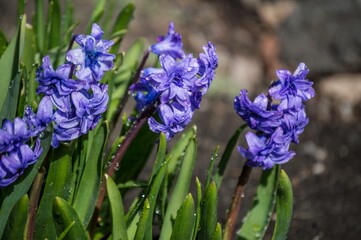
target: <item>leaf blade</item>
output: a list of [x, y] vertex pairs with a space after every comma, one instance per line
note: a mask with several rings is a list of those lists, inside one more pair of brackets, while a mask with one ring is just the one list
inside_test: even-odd
[[178, 211], [187, 195], [189, 191], [190, 184], [194, 166], [196, 160], [197, 152], [196, 153], [197, 147], [196, 141], [193, 137], [190, 141], [187, 147], [178, 178], [175, 186], [169, 201], [160, 236], [160, 239], [169, 239], [172, 233], [172, 219], [175, 219]]
[[188, 194], [183, 203], [179, 209], [177, 213], [177, 216], [174, 223], [173, 229], [170, 240], [185, 239], [191, 239], [191, 238], [193, 231], [194, 224], [195, 218], [194, 209], [195, 211], [195, 204], [193, 198], [191, 194]]
[[105, 177], [106, 181], [106, 187], [111, 209], [112, 221], [112, 239], [119, 239], [126, 240], [128, 239], [127, 235], [125, 218], [123, 205], [121, 196], [115, 183], [110, 176], [106, 175]]
[[90, 220], [94, 210], [96, 204], [97, 198], [99, 192], [102, 175], [103, 165], [102, 161], [103, 159], [103, 152], [106, 145], [109, 129], [108, 122], [104, 121], [94, 136], [91, 149], [86, 163], [84, 169], [83, 175], [82, 175], [76, 195], [74, 196], [73, 207], [77, 212], [80, 219], [84, 226], [87, 226]]
[[89, 239], [89, 238], [74, 208], [65, 200], [59, 197], [55, 197], [52, 208], [52, 212], [58, 235], [62, 234], [71, 224], [73, 226], [69, 229], [66, 234], [66, 239]]
[[268, 226], [272, 212], [273, 212], [276, 194], [279, 175], [279, 165], [277, 165], [273, 168], [262, 172], [260, 183], [257, 189], [256, 195], [253, 201], [252, 207], [247, 214], [245, 218], [246, 219], [240, 229], [237, 233], [237, 239], [245, 239], [249, 240], [256, 239], [262, 239]]
[[278, 184], [276, 202], [276, 222], [272, 238], [272, 240], [278, 240], [287, 239], [287, 235], [290, 225], [292, 217], [293, 207], [293, 197], [292, 184], [285, 171], [281, 170]]
[[40, 204], [36, 215], [35, 236], [36, 239], [50, 239], [55, 236], [56, 232], [55, 225], [51, 211], [48, 210], [52, 208], [53, 202], [55, 197], [61, 197], [65, 199], [68, 199], [70, 195], [71, 163], [71, 147], [66, 145], [61, 144], [58, 148], [53, 150], [51, 158], [45, 185], [44, 192], [40, 201]]

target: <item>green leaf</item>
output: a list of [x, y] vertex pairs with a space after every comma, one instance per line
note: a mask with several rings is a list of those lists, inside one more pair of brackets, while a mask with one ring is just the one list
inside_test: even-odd
[[154, 165], [151, 176], [153, 178], [158, 171], [161, 166], [163, 163], [166, 156], [167, 145], [167, 141], [166, 137], [164, 133], [161, 133], [159, 136], [159, 141], [157, 153], [156, 159]]
[[200, 222], [201, 217], [201, 213], [202, 207], [201, 209], [202, 203], [202, 188], [201, 183], [198, 178], [197, 176], [196, 178], [197, 196], [196, 214], [195, 226], [194, 227], [193, 235], [192, 239], [194, 240], [197, 238], [197, 234], [198, 234]]
[[76, 194], [73, 202], [73, 206], [76, 210], [82, 223], [85, 228], [88, 224], [94, 211], [100, 187], [101, 177], [102, 179], [103, 154], [109, 131], [108, 124], [105, 120], [102, 124], [94, 136], [92, 143], [91, 150], [87, 156], [87, 160], [84, 169], [79, 185], [78, 190]]
[[263, 171], [259, 185], [251, 208], [244, 219], [243, 224], [241, 228], [237, 233], [237, 239], [247, 240], [258, 239], [262, 239], [269, 224], [271, 215], [273, 211], [274, 207], [275, 200], [278, 181], [279, 175], [279, 166], [277, 165], [271, 169]]
[[183, 160], [178, 179], [175, 186], [168, 204], [160, 236], [160, 239], [169, 239], [172, 233], [172, 222], [175, 218], [178, 210], [181, 206], [184, 200], [188, 193], [193, 171], [194, 165], [196, 160], [197, 152], [196, 153], [197, 148], [196, 141], [193, 137], [190, 141], [187, 147]]
[[74, 201], [74, 196], [76, 196], [80, 181], [83, 173], [87, 155], [88, 137], [91, 132], [90, 130], [89, 134], [80, 136], [79, 138], [72, 142], [72, 145], [74, 149], [72, 154], [73, 170], [71, 188], [71, 194], [70, 199], [71, 199], [70, 203]]
[[35, 6], [34, 27], [36, 34], [37, 46], [39, 51], [43, 54], [45, 49], [44, 50], [45, 44], [45, 23], [44, 8], [45, 10], [44, 3], [46, 1], [42, 0], [35, 0]]
[[293, 197], [292, 184], [286, 173], [281, 169], [280, 173], [277, 191], [276, 200], [276, 222], [272, 238], [272, 240], [280, 240], [287, 239], [287, 234], [291, 223], [293, 207]]
[[143, 240], [144, 238], [144, 236], [147, 230], [147, 225], [149, 220], [152, 216], [150, 204], [148, 198], [146, 198], [144, 202], [143, 211], [141, 212], [139, 221], [137, 224], [137, 230], [135, 234], [134, 240]]
[[184, 239], [191, 239], [193, 231], [193, 227], [195, 219], [195, 206], [193, 198], [191, 194], [188, 194], [180, 208], [177, 213], [177, 216], [174, 223], [173, 230], [171, 233], [171, 240]]
[[108, 109], [106, 113], [106, 119], [111, 119], [113, 122], [117, 114], [120, 102], [124, 98], [127, 93], [129, 85], [134, 73], [135, 73], [138, 66], [139, 61], [143, 55], [144, 49], [144, 39], [138, 39], [132, 43], [123, 58], [121, 66], [114, 72], [114, 76], [112, 76], [110, 85], [112, 85], [111, 98]]
[[85, 31], [89, 33], [91, 32], [92, 24], [95, 23], [99, 22], [104, 13], [105, 9], [105, 5], [107, 1], [105, 0], [100, 0], [96, 1], [96, 6], [95, 6], [89, 21], [88, 22], [89, 24], [86, 29], [88, 29]]
[[212, 178], [212, 177], [214, 166], [215, 161], [218, 159], [219, 146], [217, 146], [211, 157], [211, 159], [209, 167], [207, 173], [206, 185], [204, 186], [207, 188]]
[[[128, 226], [128, 235], [129, 239], [133, 239], [135, 227], [138, 221], [138, 218], [136, 217], [140, 211], [140, 210], [144, 203], [146, 197], [148, 199], [150, 207], [149, 211], [152, 215], [153, 214], [155, 207], [157, 198], [161, 185], [166, 174], [167, 167], [169, 162], [172, 157], [173, 156], [168, 156], [165, 160], [157, 173], [152, 180], [146, 192], [139, 200], [136, 207], [131, 211], [128, 213], [126, 217]], [[147, 230], [146, 231], [147, 234], [151, 234], [152, 224], [153, 217], [149, 218], [146, 225], [145, 226]], [[143, 227], [138, 224], [138, 228]]]
[[141, 171], [145, 165], [158, 137], [159, 135], [149, 130], [148, 124], [145, 124], [130, 145], [122, 160], [118, 171], [115, 172], [115, 177], [113, 177], [117, 183], [123, 183], [127, 181], [135, 179]]
[[[61, 37], [61, 12], [59, 2], [56, 0], [50, 0], [49, 3], [48, 11], [47, 26], [47, 38], [45, 38], [45, 42], [47, 42], [47, 49], [51, 49], [59, 46], [60, 45]], [[56, 58], [53, 62], [57, 62]]]
[[192, 126], [192, 127], [188, 129], [185, 133], [183, 133], [181, 137], [173, 147], [169, 155], [172, 155], [173, 157], [168, 167], [168, 171], [167, 171], [170, 176], [175, 175], [177, 166], [179, 164], [179, 160], [183, 154], [191, 139], [195, 137], [196, 133], [196, 126]]
[[0, 31], [0, 58], [4, 52], [5, 51], [7, 46], [8, 46], [8, 43], [6, 38], [2, 31]]
[[24, 0], [18, 0], [18, 16], [23, 15], [25, 12], [26, 2], [28, 1]]
[[72, 221], [64, 230], [58, 237], [57, 240], [61, 240], [65, 238], [70, 229], [72, 228], [75, 223], [75, 221]]
[[0, 121], [1, 123], [3, 119], [13, 119], [16, 117], [18, 106], [20, 91], [21, 73], [18, 73], [15, 77], [11, 82], [11, 84], [6, 92], [6, 98], [2, 109], [0, 115]]
[[[28, 71], [34, 68], [35, 56], [35, 55], [37, 51], [36, 47], [35, 36], [34, 31], [31, 25], [26, 25], [25, 32], [25, 43], [26, 49], [25, 47], [22, 56], [22, 60], [26, 67], [26, 68]], [[35, 82], [35, 79], [32, 79], [30, 80]]]
[[212, 236], [215, 230], [217, 222], [217, 208], [218, 200], [217, 191], [217, 187], [214, 181], [212, 181], [206, 190], [204, 198], [201, 212], [200, 229], [198, 235], [198, 239], [202, 240], [206, 240], [211, 239]]
[[126, 225], [123, 205], [121, 196], [116, 185], [112, 179], [112, 178], [105, 174], [107, 192], [110, 204], [111, 209], [112, 221], [112, 239], [116, 240], [120, 239], [125, 240], [129, 239], [127, 237]]
[[50, 239], [54, 237], [56, 233], [55, 225], [53, 221], [53, 217], [51, 211], [48, 210], [52, 208], [54, 198], [58, 196], [68, 200], [70, 195], [71, 173], [72, 173], [71, 168], [71, 147], [67, 145], [62, 144], [57, 148], [53, 150], [51, 158], [45, 185], [44, 192], [41, 199], [36, 216], [35, 235], [35, 239]]
[[124, 183], [118, 184], [118, 189], [124, 189], [141, 188], [147, 188], [148, 186], [148, 182], [146, 181], [140, 181], [142, 180], [136, 181], [131, 180], [129, 181], [128, 181]]
[[214, 240], [222, 240], [222, 229], [220, 223], [217, 223], [216, 227], [211, 239]]
[[45, 132], [44, 138], [42, 139], [41, 144], [43, 151], [37, 162], [33, 165], [27, 168], [24, 172], [13, 184], [2, 189], [3, 194], [1, 195], [3, 196], [0, 201], [0, 239], [2, 239], [3, 232], [10, 213], [15, 205], [19, 200], [21, 198], [27, 193], [29, 189], [32, 184], [35, 177], [46, 156], [49, 149], [52, 135], [48, 132]]
[[236, 145], [241, 132], [247, 127], [247, 124], [244, 124], [238, 128], [228, 142], [225, 150], [219, 163], [218, 168], [215, 174], [214, 180], [218, 188], [220, 188], [223, 178], [225, 170], [227, 166], [229, 160], [234, 149], [234, 148]]
[[[64, 22], [64, 26], [63, 30], [67, 30], [67, 29], [71, 28], [72, 25], [74, 25], [73, 14], [73, 1], [71, 0], [66, 0], [65, 7], [65, 12], [63, 18]], [[66, 39], [65, 43], [66, 42], [69, 42], [67, 41], [71, 39]]]
[[[0, 84], [0, 88], [3, 91], [7, 90], [11, 84], [11, 80], [15, 79], [16, 75], [18, 74], [20, 57], [21, 56], [24, 44], [25, 26], [26, 20], [26, 16], [24, 15], [21, 22], [17, 33], [6, 49], [2, 55], [0, 59], [0, 69], [1, 75]], [[3, 112], [3, 106], [7, 98], [7, 94], [2, 93], [0, 96], [0, 108]], [[16, 112], [16, 108], [14, 111]]]
[[[130, 3], [124, 7], [118, 15], [112, 30], [111, 32], [113, 33], [118, 32], [124, 30], [126, 30], [129, 24], [133, 17], [133, 13], [135, 9], [135, 7], [133, 3]], [[112, 47], [110, 51], [111, 53], [115, 53], [118, 51], [120, 43], [121, 43], [122, 37], [121, 37], [117, 39], [116, 38], [114, 46]]]
[[[76, 239], [89, 239], [85, 230], [83, 227], [81, 222], [74, 208], [65, 200], [57, 196], [54, 200], [52, 208], [52, 212], [56, 226], [57, 234], [59, 235], [63, 233], [65, 229], [67, 229], [69, 225], [73, 225], [69, 230], [64, 238], [69, 240]], [[53, 235], [50, 239], [54, 239]]]
[[6, 226], [4, 234], [3, 239], [23, 239], [24, 237], [24, 232], [28, 214], [29, 206], [29, 198], [27, 194], [25, 194], [16, 204], [13, 209], [10, 216]]

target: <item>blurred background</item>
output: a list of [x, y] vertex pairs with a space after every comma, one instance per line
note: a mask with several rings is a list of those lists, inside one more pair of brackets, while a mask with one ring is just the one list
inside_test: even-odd
[[[238, 126], [244, 123], [233, 110], [233, 99], [242, 88], [247, 88], [252, 97], [266, 91], [271, 81], [276, 79], [275, 70], [279, 68], [286, 68], [293, 72], [300, 62], [305, 62], [311, 71], [307, 77], [315, 83], [316, 97], [307, 103], [307, 111], [310, 121], [297, 146], [291, 146], [298, 153], [293, 160], [283, 166], [293, 182], [295, 200], [293, 220], [288, 239], [360, 239], [361, 229], [361, 123], [361, 10], [361, 1], [357, 0], [342, 1], [338, 0], [223, 0], [193, 0], [171, 1], [167, 0], [147, 1], [135, 0], [136, 12], [123, 45], [124, 51], [135, 38], [146, 36], [150, 44], [155, 41], [157, 36], [166, 33], [170, 21], [174, 22], [177, 31], [182, 34], [185, 50], [196, 55], [202, 51], [201, 46], [211, 41], [215, 44], [220, 58], [216, 78], [209, 92], [205, 97], [192, 122], [198, 126], [198, 162], [195, 174], [204, 180], [211, 155], [217, 145], [220, 145], [222, 153], [228, 140]], [[240, 155], [236, 152], [232, 156], [220, 194], [220, 218], [224, 221], [234, 188], [244, 162]], [[0, 26], [9, 40], [15, 31], [17, 19], [16, 1], [0, 0]], [[81, 33], [88, 20], [93, 3], [86, 0], [74, 0], [76, 19], [82, 21], [76, 31]], [[255, 169], [246, 190], [242, 211], [243, 215], [250, 205], [261, 170]], [[28, 1], [28, 13], [32, 12], [32, 1]], [[124, 6], [127, 1], [119, 1], [119, 7]]]

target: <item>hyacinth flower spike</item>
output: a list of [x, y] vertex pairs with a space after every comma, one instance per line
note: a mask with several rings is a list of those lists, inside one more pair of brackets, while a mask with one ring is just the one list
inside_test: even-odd
[[295, 152], [289, 150], [290, 144], [299, 142], [299, 136], [303, 131], [309, 120], [306, 115], [305, 109], [305, 102], [311, 99], [315, 94], [311, 81], [305, 78], [309, 71], [304, 63], [300, 63], [297, 69], [293, 74], [287, 70], [278, 70], [276, 73], [279, 79], [272, 83], [268, 91], [268, 95], [260, 94], [252, 103], [248, 98], [246, 90], [241, 90], [240, 95], [234, 98], [234, 109], [238, 114], [248, 125], [255, 132], [251, 132], [246, 133], [246, 140], [248, 148], [240, 146], [238, 148], [239, 153], [246, 159], [244, 166], [238, 181], [229, 212], [226, 226], [224, 239], [230, 239], [234, 232], [235, 223], [240, 209], [241, 198], [238, 196], [243, 194], [244, 188], [247, 182], [253, 167], [260, 167], [264, 170], [270, 169], [276, 164], [282, 164], [287, 162], [295, 156]]
[[76, 78], [84, 80], [86, 79], [90, 82], [99, 82], [103, 76], [104, 72], [108, 71], [113, 67], [113, 63], [115, 56], [112, 54], [108, 53], [109, 48], [115, 43], [109, 40], [102, 40], [103, 32], [99, 25], [93, 23], [92, 28], [91, 35], [80, 35], [76, 36], [75, 41], [79, 44], [80, 48], [69, 50], [66, 56], [67, 61], [77, 66], [76, 73]]

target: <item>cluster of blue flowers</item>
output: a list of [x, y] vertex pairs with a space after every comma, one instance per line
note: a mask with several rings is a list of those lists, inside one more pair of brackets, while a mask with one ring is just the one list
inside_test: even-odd
[[40, 145], [40, 135], [52, 119], [51, 103], [48, 98], [43, 98], [38, 107], [36, 115], [30, 107], [26, 107], [23, 119], [16, 117], [12, 123], [10, 120], [4, 119], [0, 131], [0, 187], [6, 186], [14, 182], [23, 172], [28, 166], [36, 162], [42, 152], [42, 149]]
[[276, 73], [279, 79], [271, 84], [267, 95], [261, 94], [255, 98], [253, 102], [249, 99], [246, 90], [241, 90], [240, 95], [235, 98], [234, 103], [234, 107], [237, 113], [247, 122], [248, 126], [257, 132], [248, 132], [246, 135], [246, 140], [249, 148], [238, 147], [240, 154], [247, 159], [246, 164], [253, 167], [261, 167], [264, 169], [270, 169], [276, 164], [281, 164], [290, 160], [296, 154], [289, 150], [290, 142], [299, 143], [298, 137], [303, 131], [309, 120], [306, 116], [305, 109], [305, 102], [313, 97], [315, 93], [312, 87], [313, 83], [305, 78], [309, 71], [304, 63], [301, 63], [293, 74], [286, 70], [278, 70]]
[[203, 47], [204, 53], [201, 53], [198, 58], [194, 58], [192, 54], [186, 55], [182, 48], [183, 46], [181, 36], [175, 31], [173, 23], [170, 23], [168, 33], [164, 36], [160, 36], [157, 42], [150, 47], [150, 51], [159, 55], [159, 59], [161, 68], [148, 68], [144, 69], [138, 83], [132, 85], [130, 89], [134, 94], [137, 104], [138, 111], [151, 104], [157, 104], [157, 110], [159, 120], [153, 117], [148, 118], [148, 124], [151, 130], [156, 133], [163, 132], [166, 136], [168, 140], [176, 134], [184, 129], [186, 125], [190, 122], [195, 110], [199, 108], [202, 97], [207, 91], [214, 77], [216, 69], [218, 65], [218, 57], [215, 50], [215, 46], [211, 43]]
[[[75, 49], [69, 50], [66, 55], [67, 62], [54, 70], [48, 56], [44, 57], [42, 62], [42, 66], [38, 69], [36, 79], [39, 85], [37, 89], [37, 94], [43, 94], [36, 115], [28, 105], [25, 109], [24, 118], [15, 118], [14, 122], [5, 119], [0, 130], [0, 187], [7, 186], [16, 180], [18, 176], [22, 174], [25, 168], [37, 161], [42, 151], [39, 137], [46, 128], [48, 124], [53, 123], [54, 129], [51, 144], [55, 148], [59, 146], [59, 142], [73, 140], [84, 134], [95, 127], [99, 121], [102, 113], [106, 111], [108, 101], [109, 97], [107, 92], [108, 88], [106, 84], [101, 84], [100, 81], [106, 71], [110, 70], [113, 66], [114, 55], [108, 53], [109, 48], [113, 45], [113, 41], [101, 40], [104, 31], [96, 24], [93, 24], [91, 35], [76, 35], [75, 40], [80, 47]], [[30, 143], [34, 147], [29, 147]]]
[[96, 24], [93, 24], [92, 28], [91, 35], [76, 35], [75, 40], [80, 48], [69, 50], [66, 55], [67, 63], [63, 64], [54, 70], [51, 64], [48, 56], [44, 57], [42, 65], [38, 70], [36, 78], [39, 84], [37, 91], [38, 94], [43, 94], [51, 99], [54, 109], [54, 113], [53, 117], [54, 123], [54, 132], [51, 145], [58, 148], [59, 142], [73, 140], [84, 134], [95, 127], [99, 121], [102, 113], [106, 111], [108, 100], [108, 88], [106, 84], [101, 84], [100, 81], [106, 71], [110, 70], [113, 66], [113, 62], [115, 55], [108, 53], [109, 48], [113, 45], [113, 41], [101, 40], [104, 31]]

